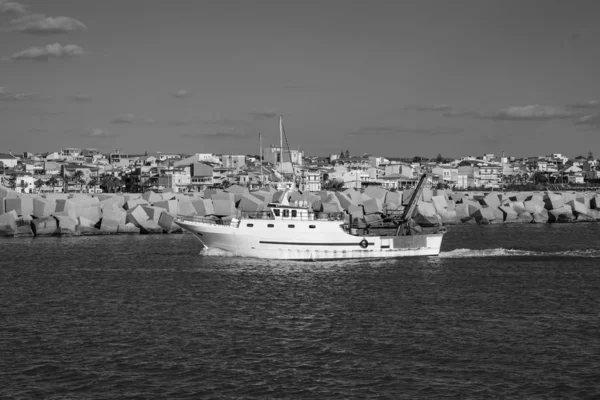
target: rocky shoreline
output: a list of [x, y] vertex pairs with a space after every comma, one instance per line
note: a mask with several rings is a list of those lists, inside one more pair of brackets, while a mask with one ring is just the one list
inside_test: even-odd
[[[182, 233], [181, 228], [174, 221], [177, 215], [199, 216], [226, 221], [247, 212], [262, 211], [268, 203], [280, 201], [285, 192], [267, 188], [251, 192], [241, 186], [233, 186], [224, 190], [208, 190], [202, 193], [147, 192], [143, 193], [93, 194], [20, 194], [0, 186], [0, 237], [104, 235], [109, 234], [147, 234]], [[433, 190], [426, 188], [418, 202], [415, 220], [420, 226], [436, 226], [468, 223], [483, 224], [516, 223], [551, 223], [600, 221], [600, 193], [592, 192], [453, 192], [445, 190]], [[364, 226], [376, 225], [391, 213], [401, 213], [412, 195], [412, 191], [393, 192], [374, 187], [369, 187], [363, 190], [347, 189], [340, 192], [325, 191], [307, 194], [291, 192], [288, 199], [290, 203], [309, 202], [316, 213], [344, 215], [345, 220]]]

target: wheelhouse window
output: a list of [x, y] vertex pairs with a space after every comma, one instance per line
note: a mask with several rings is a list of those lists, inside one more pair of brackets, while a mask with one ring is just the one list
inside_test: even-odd
[[291, 215], [293, 217], [297, 217], [297, 210], [292, 210]]
[[289, 211], [288, 209], [284, 209], [283, 212], [283, 217], [289, 217]]
[[273, 212], [275, 216], [279, 217], [280, 215], [280, 209], [273, 209]]

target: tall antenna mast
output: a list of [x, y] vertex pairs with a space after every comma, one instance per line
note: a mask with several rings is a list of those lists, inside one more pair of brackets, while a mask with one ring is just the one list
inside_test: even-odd
[[263, 186], [263, 161], [262, 163], [263, 158], [262, 139], [262, 133], [259, 132], [259, 136], [260, 156], [260, 173], [261, 173], [260, 177], [261, 187]]
[[279, 151], [280, 157], [280, 170], [282, 182], [283, 182], [283, 126], [282, 117], [281, 114], [279, 118], [280, 132], [280, 153]]

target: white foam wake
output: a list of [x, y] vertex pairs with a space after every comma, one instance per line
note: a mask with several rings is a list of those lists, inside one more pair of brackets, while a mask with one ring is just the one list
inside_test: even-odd
[[229, 251], [217, 248], [207, 248], [205, 247], [200, 251], [200, 255], [204, 256], [221, 257], [235, 257], [237, 256], [233, 253]]
[[526, 257], [530, 256], [545, 257], [586, 257], [593, 258], [600, 257], [600, 250], [596, 249], [577, 250], [573, 250], [557, 252], [546, 252], [499, 248], [475, 250], [473, 249], [462, 248], [446, 252], [441, 252], [439, 255], [440, 258], [467, 258], [490, 257], [509, 257], [513, 256]]

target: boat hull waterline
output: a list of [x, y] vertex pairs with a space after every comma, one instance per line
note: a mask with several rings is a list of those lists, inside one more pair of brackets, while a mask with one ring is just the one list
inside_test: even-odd
[[207, 249], [220, 249], [231, 253], [236, 256], [257, 258], [291, 260], [372, 259], [423, 256], [435, 256], [439, 254], [444, 233], [425, 234], [410, 236], [358, 236], [347, 233], [338, 221], [311, 221], [259, 220], [247, 219], [234, 221], [228, 225], [224, 225], [194, 221], [186, 219], [175, 220], [177, 224], [193, 234]]

